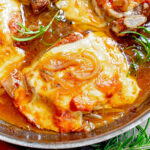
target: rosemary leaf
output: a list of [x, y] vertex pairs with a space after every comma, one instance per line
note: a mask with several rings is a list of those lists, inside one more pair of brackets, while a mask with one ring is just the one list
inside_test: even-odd
[[12, 37], [14, 40], [22, 42], [23, 41], [29, 41], [34, 39], [40, 36], [41, 34], [41, 32], [33, 36], [25, 38], [19, 38], [12, 36]]
[[36, 34], [40, 32], [41, 31], [33, 31], [25, 32], [21, 30], [17, 30], [21, 33], [26, 34]]
[[135, 127], [139, 130], [138, 131], [138, 133], [139, 134], [135, 135], [135, 128], [132, 131], [132, 135], [129, 134], [129, 131], [121, 135], [111, 139], [107, 141], [107, 142], [106, 146], [103, 146], [103, 143], [92, 145], [92, 147], [96, 150], [150, 150], [150, 138], [146, 132], [146, 131], [148, 128], [150, 123], [150, 119], [148, 119], [147, 123], [144, 129], [140, 126]]
[[[124, 32], [121, 33], [127, 34], [125, 33], [131, 34], [135, 34], [133, 35], [132, 35], [138, 45], [137, 46], [133, 45], [130, 46], [125, 49], [130, 49], [135, 52], [136, 52], [137, 57], [137, 61], [136, 63], [132, 57], [131, 60], [132, 58], [132, 63], [131, 63], [129, 72], [127, 74], [128, 77], [133, 71], [136, 71], [136, 65], [138, 64], [142, 64], [146, 63], [150, 61], [150, 43], [148, 39], [149, 38], [144, 35], [138, 32], [132, 31], [128, 31]], [[142, 58], [142, 57], [139, 50], [135, 48], [137, 47], [138, 47], [138, 46], [142, 48], [143, 52], [147, 54], [146, 55], [145, 58]], [[145, 27], [138, 27], [138, 29], [142, 29], [149, 35], [150, 35], [150, 31]], [[140, 37], [138, 37], [134, 35], [138, 35]]]
[[30, 32], [31, 30], [25, 27], [25, 26], [18, 22], [18, 25], [22, 28], [26, 30], [24, 31]]
[[137, 28], [142, 29], [150, 35], [150, 31], [145, 27], [143, 26], [141, 26]]
[[[25, 30], [26, 31], [18, 30], [18, 31], [24, 34], [28, 35], [32, 35], [32, 34], [34, 35], [26, 38], [18, 38], [14, 36], [12, 36], [13, 40], [22, 42], [25, 41], [29, 41], [41, 36], [43, 37], [44, 33], [48, 31], [47, 30], [51, 27], [53, 22], [57, 17], [57, 15], [58, 15], [60, 11], [58, 11], [46, 27], [40, 26], [38, 31], [32, 31], [24, 26], [20, 23], [17, 24], [21, 27], [21, 28]], [[53, 44], [49, 44], [45, 42], [42, 43], [48, 46], [51, 45]], [[43, 42], [43, 39], [42, 40]]]
[[137, 56], [137, 62], [139, 65], [142, 61], [142, 57], [140, 53], [137, 49], [132, 49], [132, 51], [136, 52]]

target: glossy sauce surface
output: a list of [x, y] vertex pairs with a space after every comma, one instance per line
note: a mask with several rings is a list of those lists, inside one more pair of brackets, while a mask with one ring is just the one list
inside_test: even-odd
[[[139, 85], [141, 89], [141, 91], [139, 97], [135, 102], [135, 103], [129, 106], [125, 106], [121, 108], [117, 108], [115, 111], [117, 112], [102, 111], [102, 110], [97, 113], [99, 117], [100, 118], [94, 117], [97, 119], [93, 119], [94, 114], [86, 115], [85, 113], [84, 118], [84, 120], [90, 122], [94, 123], [97, 127], [104, 125], [108, 123], [113, 122], [114, 119], [124, 116], [128, 111], [135, 111], [136, 107], [140, 105], [150, 94], [150, 64], [147, 63], [146, 65], [140, 67], [138, 71], [135, 76]], [[0, 98], [0, 118], [5, 121], [14, 125], [28, 129], [33, 129], [31, 130], [39, 131], [27, 121], [13, 105], [12, 100], [5, 92]], [[54, 7], [50, 8], [50, 11], [45, 11], [39, 15], [33, 15], [31, 8], [28, 6], [23, 6], [24, 16], [26, 27], [27, 27], [33, 30], [37, 30], [38, 29], [40, 25], [42, 25], [46, 26], [57, 11]], [[45, 34], [44, 39], [47, 43], [54, 43], [60, 38], [66, 37], [67, 36], [74, 31], [82, 31], [84, 27], [78, 28], [73, 28], [70, 22], [68, 21], [60, 22], [54, 21], [52, 28]], [[42, 43], [41, 39], [37, 37], [37, 39], [27, 42], [14, 42], [14, 45], [24, 50], [24, 51], [26, 55], [23, 67], [26, 66], [30, 65], [33, 59], [41, 53], [45, 51], [48, 47]], [[129, 51], [125, 50], [125, 46], [126, 47], [133, 43], [128, 41], [130, 40], [125, 40], [117, 39], [118, 43], [120, 46], [125, 56], [129, 63], [128, 55], [134, 55], [133, 53], [129, 53]], [[105, 32], [111, 36], [114, 36], [109, 31], [109, 27], [107, 27], [107, 31], [105, 28]], [[18, 34], [18, 36], [23, 37], [25, 36], [23, 36]], [[91, 125], [90, 129], [91, 127], [92, 129], [92, 123]], [[89, 130], [88, 128], [87, 131]]]

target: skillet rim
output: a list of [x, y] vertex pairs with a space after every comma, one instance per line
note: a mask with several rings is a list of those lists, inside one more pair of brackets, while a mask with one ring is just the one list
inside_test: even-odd
[[84, 138], [72, 141], [59, 142], [49, 143], [41, 143], [34, 141], [35, 142], [30, 141], [17, 139], [16, 137], [3, 133], [0, 130], [0, 140], [8, 143], [20, 146], [22, 146], [30, 148], [47, 149], [64, 149], [74, 148], [91, 145], [94, 144], [102, 142], [119, 135], [129, 130], [130, 130], [140, 124], [144, 121], [148, 119], [150, 116], [150, 108], [149, 108], [144, 111], [138, 116], [133, 119], [125, 124], [119, 127], [102, 134], [98, 135], [88, 138]]

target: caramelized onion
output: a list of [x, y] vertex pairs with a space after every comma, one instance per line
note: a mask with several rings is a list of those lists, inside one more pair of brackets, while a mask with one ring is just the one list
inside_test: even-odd
[[70, 66], [78, 65], [78, 63], [74, 57], [73, 55], [72, 57], [69, 55], [63, 55], [62, 53], [58, 53], [60, 54], [56, 54], [58, 55], [52, 58], [49, 58], [49, 60], [45, 62], [43, 68], [50, 71], [57, 71], [65, 69]]
[[67, 79], [62, 78], [57, 75], [56, 76], [55, 81], [59, 84], [64, 88], [66, 89], [71, 88], [73, 88], [75, 85], [72, 83], [68, 81], [65, 80]]
[[127, 27], [133, 29], [131, 28], [136, 28], [141, 25], [145, 23], [147, 20], [147, 18], [143, 15], [131, 15], [133, 16], [129, 16], [125, 17], [124, 22], [124, 23]]
[[[87, 80], [92, 78], [98, 74], [99, 68], [100, 68], [97, 61], [98, 61], [96, 57], [93, 53], [87, 52], [86, 51], [83, 55], [84, 57], [91, 61], [92, 64], [92, 71], [89, 72], [88, 70], [91, 70], [91, 68], [87, 68], [90, 67], [86, 65], [83, 69], [80, 69], [84, 66], [81, 64], [80, 68], [75, 71], [70, 72], [78, 79], [81, 80]], [[84, 71], [79, 71], [79, 70], [83, 70]]]
[[92, 113], [88, 114], [87, 113], [84, 117], [88, 118], [97, 119], [101, 120], [102, 118], [102, 116], [98, 114]]
[[76, 85], [78, 84], [79, 85], [82, 83], [81, 80], [83, 81], [91, 79], [97, 75], [100, 69], [100, 66], [98, 65], [98, 61], [96, 56], [91, 52], [82, 52], [81, 54], [75, 53], [66, 53], [68, 54], [59, 53], [51, 58], [48, 58], [41, 67], [41, 70], [45, 70], [49, 72], [53, 72], [54, 73], [53, 75], [55, 84], [59, 84], [60, 85], [64, 88], [72, 88]]
[[108, 11], [109, 15], [115, 17], [115, 18], [119, 18], [123, 17], [123, 13], [122, 12], [118, 12], [111, 8], [110, 8], [106, 11]]

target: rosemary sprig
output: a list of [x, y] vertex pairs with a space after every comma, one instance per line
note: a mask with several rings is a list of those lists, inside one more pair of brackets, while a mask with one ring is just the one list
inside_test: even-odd
[[137, 49], [132, 49], [132, 51], [136, 52], [137, 56], [137, 63], [140, 64], [141, 64], [142, 60], [142, 57], [140, 53]]
[[[150, 61], [150, 43], [147, 37], [144, 35], [138, 32], [132, 31], [128, 31], [124, 32], [121, 33], [130, 33], [140, 36], [140, 38], [137, 38], [137, 37], [133, 35], [133, 36], [138, 44], [143, 47], [143, 49], [146, 53], [146, 57], [144, 61], [145, 62], [146, 62]], [[150, 31], [145, 27], [139, 27], [137, 28], [142, 29], [149, 35], [150, 35]]]
[[132, 63], [130, 65], [130, 69], [127, 74], [127, 78], [133, 71], [134, 73], [137, 69], [137, 65], [133, 57], [130, 56], [130, 58], [132, 61]]
[[[138, 32], [132, 31], [128, 31], [124, 32], [121, 32], [125, 34], [127, 33], [132, 34], [136, 34], [134, 35], [132, 35], [138, 45], [137, 46], [133, 45], [134, 46], [130, 46], [126, 49], [133, 49], [131, 50], [135, 52], [137, 57], [137, 61], [135, 62], [136, 61], [132, 58], [131, 57], [132, 63], [130, 65], [130, 70], [127, 75], [127, 76], [132, 72], [136, 71], [135, 68], [135, 66], [139, 65], [143, 63], [149, 62], [150, 60], [150, 43], [148, 39], [149, 38], [144, 35]], [[142, 58], [140, 51], [137, 49], [135, 48], [139, 46], [142, 47], [143, 52], [147, 53], [146, 54], [145, 58]], [[139, 27], [137, 28], [142, 29], [149, 35], [150, 35], [150, 31], [145, 27]], [[137, 35], [140, 37], [138, 37], [134, 36]]]
[[24, 28], [24, 31], [20, 30], [18, 30], [19, 32], [25, 34], [30, 35], [34, 35], [26, 38], [18, 38], [14, 36], [11, 37], [16, 41], [20, 41], [21, 42], [25, 41], [29, 41], [41, 36], [42, 42], [45, 43], [48, 45], [53, 45], [45, 42], [44, 42], [43, 37], [45, 32], [47, 32], [47, 30], [51, 27], [54, 20], [58, 18], [57, 17], [60, 11], [58, 11], [54, 16], [47, 26], [45, 27], [44, 27], [41, 25], [38, 30], [39, 31], [32, 31], [24, 26], [20, 23], [17, 24], [20, 26], [23, 30]]
[[150, 136], [146, 133], [146, 129], [147, 130], [150, 123], [150, 119], [148, 119], [147, 123], [144, 129], [139, 125], [136, 127], [138, 131], [138, 133], [136, 136], [135, 131], [136, 130], [135, 127], [132, 131], [132, 135], [130, 135], [131, 132], [129, 131], [121, 135], [111, 139], [106, 143], [106, 146], [101, 145], [103, 144], [96, 144], [91, 146], [96, 150], [150, 150]]

